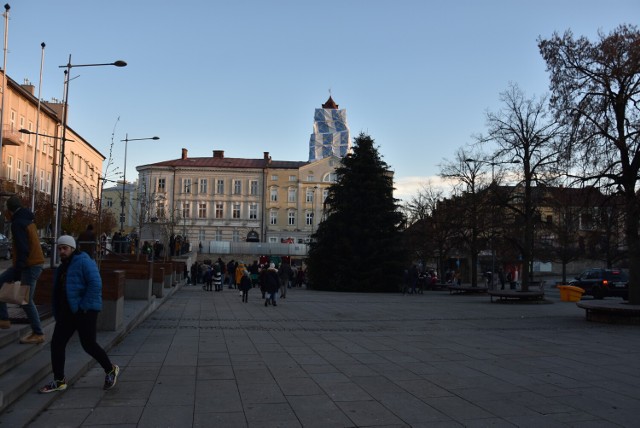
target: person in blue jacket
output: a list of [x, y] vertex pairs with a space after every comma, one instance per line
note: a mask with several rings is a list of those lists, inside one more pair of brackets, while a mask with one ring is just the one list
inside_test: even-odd
[[105, 372], [104, 389], [110, 389], [115, 386], [119, 373], [119, 367], [111, 362], [105, 351], [96, 341], [97, 329], [97, 317], [102, 308], [102, 282], [96, 263], [87, 253], [77, 250], [74, 238], [68, 235], [61, 235], [56, 243], [61, 262], [56, 271], [54, 281], [52, 309], [56, 322], [51, 343], [51, 357], [54, 380], [41, 388], [39, 392], [44, 393], [65, 390], [67, 386], [64, 370], [66, 345], [77, 329], [82, 348], [100, 364]]

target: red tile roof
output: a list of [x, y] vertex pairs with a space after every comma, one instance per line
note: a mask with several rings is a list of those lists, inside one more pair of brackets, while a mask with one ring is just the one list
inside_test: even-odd
[[262, 158], [258, 159], [235, 158], [223, 157], [189, 157], [185, 159], [181, 158], [154, 163], [152, 164], [140, 165], [138, 169], [153, 167], [200, 168], [214, 168], [235, 169], [250, 168], [261, 169], [265, 168], [276, 169], [296, 169], [306, 165], [310, 162], [300, 161], [285, 161], [271, 160], [271, 162]]

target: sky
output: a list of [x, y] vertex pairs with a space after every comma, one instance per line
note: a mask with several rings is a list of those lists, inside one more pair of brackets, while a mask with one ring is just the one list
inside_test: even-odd
[[395, 197], [407, 201], [428, 183], [438, 185], [439, 166], [485, 130], [486, 112], [501, 109], [500, 94], [515, 82], [529, 97], [546, 95], [549, 84], [547, 72], [536, 41], [568, 30], [595, 41], [599, 30], [608, 33], [623, 23], [637, 24], [640, 20], [640, 0], [548, 0], [528, 1], [506, 0], [183, 0], [177, 3], [161, 0], [122, 0], [98, 1], [76, 0], [24, 0], [10, 2], [6, 74], [19, 83], [27, 79], [39, 87], [42, 52], [41, 43], [45, 43], [41, 91], [42, 100], [63, 99], [64, 67], [70, 59], [73, 65], [127, 61], [127, 67], [92, 67], [72, 69], [69, 91], [69, 125], [107, 158], [102, 168], [112, 180], [124, 169], [125, 145], [121, 140], [159, 136], [159, 141], [128, 141], [126, 179], [132, 182], [137, 176], [135, 166], [179, 158], [184, 147], [190, 157], [211, 157], [214, 150], [224, 150], [226, 157], [261, 158], [266, 150], [274, 160], [307, 161], [314, 111], [331, 96], [346, 111], [352, 138], [363, 132], [373, 137], [382, 158], [394, 172]]

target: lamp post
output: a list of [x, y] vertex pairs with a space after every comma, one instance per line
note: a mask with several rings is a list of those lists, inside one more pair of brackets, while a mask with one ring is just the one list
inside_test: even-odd
[[56, 224], [54, 230], [54, 242], [52, 254], [52, 264], [56, 259], [57, 247], [56, 243], [57, 239], [60, 235], [61, 229], [61, 211], [64, 179], [63, 172], [64, 166], [65, 146], [67, 126], [68, 105], [69, 87], [71, 68], [84, 67], [113, 66], [120, 67], [124, 67], [128, 64], [125, 61], [119, 60], [109, 63], [75, 64], [71, 64], [71, 55], [69, 55], [68, 64], [59, 66], [59, 68], [65, 68], [64, 75], [64, 93], [63, 102], [62, 125], [62, 132], [59, 167], [60, 168], [58, 188], [57, 191], [58, 192], [56, 212]]
[[126, 171], [127, 151], [128, 141], [154, 140], [158, 140], [160, 138], [158, 136], [141, 138], [129, 139], [127, 133], [124, 140], [120, 140], [121, 142], [125, 142], [124, 170], [123, 172], [122, 195], [121, 203], [120, 226], [120, 232], [122, 233], [124, 232], [125, 214], [125, 200], [126, 178]]

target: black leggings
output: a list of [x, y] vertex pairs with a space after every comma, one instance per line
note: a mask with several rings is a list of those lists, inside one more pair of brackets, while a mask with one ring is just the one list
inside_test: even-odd
[[96, 341], [97, 319], [98, 311], [89, 311], [85, 312], [79, 311], [75, 314], [60, 314], [56, 321], [51, 343], [51, 358], [54, 376], [54, 379], [61, 380], [65, 378], [64, 369], [66, 354], [66, 346], [75, 331], [77, 330], [82, 347], [86, 353], [93, 357], [102, 367], [106, 373], [112, 370], [112, 363], [104, 350]]

